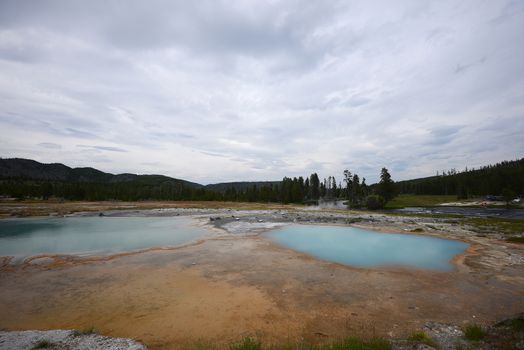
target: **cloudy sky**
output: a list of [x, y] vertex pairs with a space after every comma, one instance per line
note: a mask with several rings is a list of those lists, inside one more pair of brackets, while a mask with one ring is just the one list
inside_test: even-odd
[[108, 172], [159, 173], [202, 183], [241, 180], [273, 180], [318, 172], [322, 178], [334, 174], [339, 180], [346, 168], [374, 182], [382, 166], [388, 167], [395, 180], [432, 175], [444, 169], [474, 167], [524, 155], [524, 1], [489, 0], [387, 1], [274, 1], [170, 1], [0, 0], [0, 156], [32, 158], [42, 162], [61, 162], [71, 166], [91, 166]]

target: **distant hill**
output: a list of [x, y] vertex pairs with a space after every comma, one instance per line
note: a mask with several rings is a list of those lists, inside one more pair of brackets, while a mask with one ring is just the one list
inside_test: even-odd
[[177, 182], [193, 188], [204, 188], [211, 191], [222, 192], [233, 188], [238, 191], [242, 191], [254, 186], [261, 187], [271, 185], [278, 185], [282, 181], [271, 181], [233, 182], [210, 184], [205, 186], [200, 184], [184, 180], [161, 175], [141, 175], [126, 173], [116, 175], [108, 173], [89, 167], [72, 168], [60, 163], [51, 163], [47, 164], [28, 159], [17, 158], [3, 159], [0, 158], [0, 179], [16, 179], [33, 180], [56, 181], [79, 183], [109, 183], [132, 182], [137, 181], [142, 183], [157, 184], [168, 182]]
[[9, 159], [0, 159], [0, 179], [16, 179], [33, 180], [56, 181], [78, 183], [108, 183], [137, 182], [153, 184], [159, 184], [167, 182], [174, 182], [182, 184], [189, 187], [198, 188], [204, 187], [202, 185], [184, 180], [169, 177], [161, 175], [145, 175], [127, 174], [127, 173], [115, 175], [110, 173], [106, 173], [90, 167], [71, 168], [63, 164], [57, 163], [44, 164], [33, 160], [18, 158], [13, 158]]
[[[241, 182], [221, 183], [204, 186], [200, 184], [184, 180], [161, 175], [113, 174], [104, 172], [90, 167], [72, 168], [60, 163], [45, 164], [33, 160], [17, 158], [0, 159], [0, 195], [19, 198], [44, 198], [54, 197], [75, 200], [230, 200], [254, 201], [263, 198], [267, 201], [276, 198], [275, 189], [268, 190], [264, 187], [270, 185], [279, 185], [280, 181], [266, 182]], [[264, 198], [259, 192], [263, 187], [264, 191]]]

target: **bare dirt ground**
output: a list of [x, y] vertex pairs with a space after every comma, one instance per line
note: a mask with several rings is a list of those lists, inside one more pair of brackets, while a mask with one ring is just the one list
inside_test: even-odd
[[[164, 207], [176, 209], [145, 212], [145, 215], [192, 215], [200, 225], [206, 225], [216, 233], [215, 237], [183, 248], [165, 249], [100, 258], [85, 258], [70, 256], [48, 256], [17, 263], [4, 259], [0, 274], [0, 328], [12, 330], [39, 329], [82, 329], [94, 327], [104, 335], [131, 338], [144, 342], [151, 349], [187, 348], [198, 343], [224, 346], [247, 335], [259, 338], [266, 344], [289, 344], [327, 342], [351, 336], [403, 338], [432, 321], [461, 325], [468, 323], [488, 324], [524, 310], [524, 251], [521, 246], [497, 240], [497, 233], [483, 237], [445, 220], [332, 211], [302, 211], [299, 207], [280, 206], [270, 207], [243, 205], [231, 209], [203, 208], [204, 203], [177, 210], [182, 203], [168, 204]], [[423, 234], [464, 240], [471, 244], [470, 250], [455, 261], [458, 269], [450, 273], [403, 269], [359, 269], [318, 260], [274, 244], [264, 236], [264, 222], [271, 228], [275, 223], [354, 224], [383, 232], [404, 232], [423, 227]], [[97, 207], [94, 203], [68, 205], [67, 210], [100, 211], [116, 208], [109, 202]], [[125, 208], [128, 204], [117, 203], [119, 210], [104, 215], [132, 215], [137, 207]], [[39, 212], [53, 213], [58, 208], [54, 205]], [[10, 209], [0, 206], [2, 214]], [[35, 203], [30, 210], [44, 205]]]

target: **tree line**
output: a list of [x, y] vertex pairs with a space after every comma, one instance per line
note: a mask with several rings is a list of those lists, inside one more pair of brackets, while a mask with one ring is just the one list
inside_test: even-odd
[[492, 165], [482, 167], [478, 169], [465, 169], [461, 171], [453, 169], [447, 171], [437, 172], [436, 176], [418, 179], [397, 182], [397, 189], [398, 193], [428, 195], [455, 195], [460, 199], [465, 199], [471, 197], [490, 195], [499, 196], [508, 191], [518, 195], [524, 195], [524, 157], [523, 159], [512, 161], [505, 161]]
[[[380, 173], [380, 181], [372, 185], [366, 184], [366, 179], [349, 170], [344, 170], [338, 182], [334, 175], [321, 179], [316, 172], [307, 177], [284, 177], [282, 181], [274, 182], [218, 184], [208, 187], [164, 176], [146, 175], [137, 176], [132, 174], [115, 175], [103, 173], [95, 169], [87, 168], [72, 169], [60, 164], [47, 165], [28, 160], [4, 160], [5, 175], [0, 180], [0, 195], [22, 199], [27, 198], [37, 198], [46, 199], [53, 197], [68, 200], [119, 200], [128, 201], [151, 200], [169, 200], [267, 202], [315, 204], [322, 200], [344, 200], [350, 208], [366, 207], [371, 208], [380, 208], [397, 194], [444, 195], [456, 195], [459, 199], [477, 196], [493, 195], [508, 198], [524, 194], [524, 159], [503, 162], [475, 169], [439, 171], [436, 176], [397, 182], [393, 182], [387, 169], [383, 168]], [[50, 180], [45, 178], [65, 169], [69, 170], [71, 176]], [[18, 173], [26, 176], [14, 175], [13, 169], [19, 169]]]
[[129, 181], [114, 183], [77, 182], [18, 179], [6, 179], [0, 180], [0, 194], [7, 196], [21, 199], [28, 198], [36, 198], [47, 199], [53, 197], [68, 200], [85, 200], [90, 201], [113, 200], [133, 201], [146, 200], [188, 200], [260, 202], [269, 202], [311, 204], [316, 204], [320, 200], [346, 200], [349, 207], [355, 208], [366, 206], [366, 200], [374, 196], [382, 198], [382, 205], [391, 198], [394, 191], [390, 186], [393, 182], [386, 168], [382, 168], [381, 182], [373, 189], [366, 184], [365, 178], [360, 179], [359, 175], [346, 169], [343, 174], [343, 182], [337, 182], [335, 176], [330, 176], [321, 180], [316, 172], [307, 177], [284, 177], [280, 183], [271, 183], [260, 186], [255, 185], [239, 189], [233, 186], [221, 191], [216, 191], [201, 187], [192, 186], [180, 181]]

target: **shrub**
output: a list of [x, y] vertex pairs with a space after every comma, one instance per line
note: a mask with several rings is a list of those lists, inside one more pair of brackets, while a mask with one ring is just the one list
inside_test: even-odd
[[410, 337], [409, 335], [408, 340], [413, 342], [422, 343], [433, 347], [437, 347], [437, 345], [434, 340], [425, 333], [421, 331], [413, 333]]
[[374, 210], [381, 209], [385, 206], [385, 201], [383, 197], [379, 195], [371, 195], [366, 198], [366, 207], [370, 210]]
[[486, 335], [486, 333], [481, 326], [475, 324], [466, 326], [464, 331], [466, 339], [467, 339], [471, 341], [475, 341], [482, 340]]

